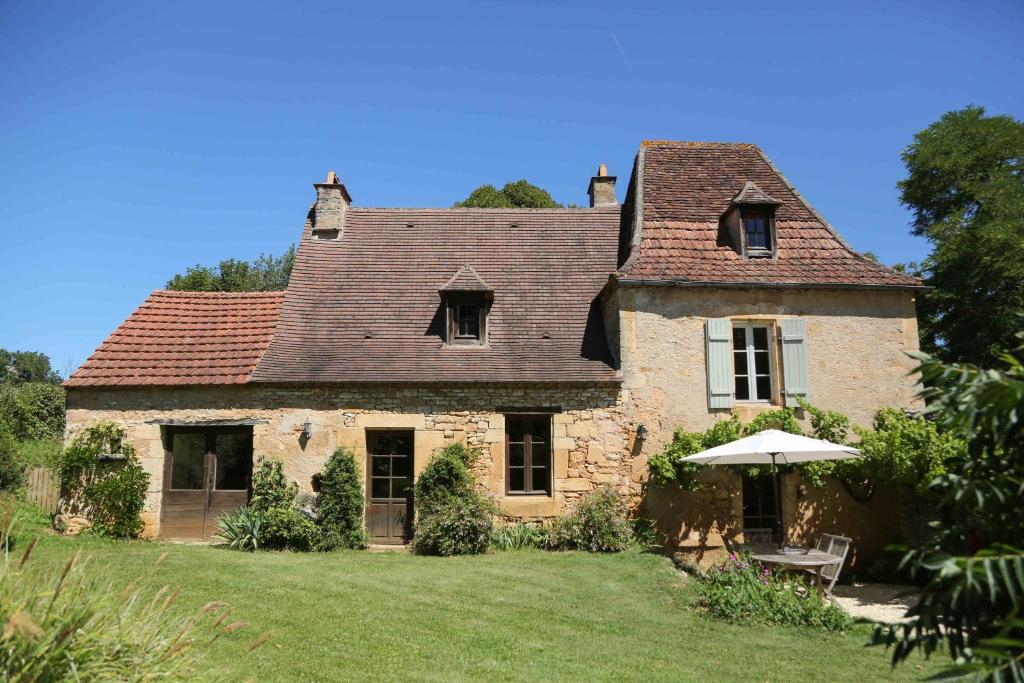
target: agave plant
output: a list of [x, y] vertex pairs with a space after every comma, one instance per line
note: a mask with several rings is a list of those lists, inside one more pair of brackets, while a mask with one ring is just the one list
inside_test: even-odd
[[262, 521], [262, 514], [244, 506], [232, 512], [223, 513], [218, 520], [218, 534], [214, 537], [224, 542], [232, 549], [247, 551], [259, 550]]

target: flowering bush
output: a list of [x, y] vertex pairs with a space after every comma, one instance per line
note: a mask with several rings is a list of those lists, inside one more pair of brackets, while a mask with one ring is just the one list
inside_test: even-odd
[[850, 617], [838, 607], [822, 598], [802, 577], [772, 569], [743, 555], [730, 554], [729, 559], [710, 569], [698, 580], [697, 591], [700, 604], [711, 616], [735, 623], [754, 623], [772, 625], [792, 625], [817, 627], [833, 631], [844, 631], [851, 623]]

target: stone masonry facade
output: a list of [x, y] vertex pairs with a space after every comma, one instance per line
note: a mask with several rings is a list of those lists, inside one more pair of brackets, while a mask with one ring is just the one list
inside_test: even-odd
[[[311, 477], [321, 470], [328, 456], [339, 446], [352, 447], [361, 466], [366, 467], [366, 429], [406, 429], [414, 431], [414, 472], [417, 476], [435, 451], [458, 440], [478, 449], [481, 455], [474, 468], [479, 487], [494, 497], [503, 516], [530, 519], [557, 516], [593, 487], [607, 483], [626, 495], [636, 496], [646, 472], [645, 465], [632, 456], [635, 431], [618, 386], [553, 386], [505, 385], [449, 387], [441, 385], [394, 387], [280, 387], [249, 385], [237, 387], [94, 389], [68, 391], [68, 433], [103, 420], [123, 424], [151, 480], [144, 518], [148, 535], [158, 535], [165, 457], [161, 420], [171, 419], [194, 422], [251, 419], [261, 422], [253, 426], [254, 456], [282, 459], [288, 479], [296, 481], [303, 492], [311, 492]], [[536, 409], [552, 410], [553, 491], [551, 496], [505, 496], [505, 415]], [[308, 418], [312, 426], [312, 438], [303, 438], [303, 426]]]

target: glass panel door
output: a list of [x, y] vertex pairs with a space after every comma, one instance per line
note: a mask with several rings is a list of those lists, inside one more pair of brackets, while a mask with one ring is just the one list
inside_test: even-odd
[[205, 480], [205, 473], [206, 435], [201, 433], [175, 433], [172, 438], [172, 457], [171, 480], [170, 488], [174, 490], [200, 490], [204, 488]]

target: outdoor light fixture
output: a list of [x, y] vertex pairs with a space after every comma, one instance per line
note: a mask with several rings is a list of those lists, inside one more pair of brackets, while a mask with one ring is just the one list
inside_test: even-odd
[[640, 424], [637, 429], [636, 437], [638, 441], [643, 441], [647, 439], [648, 431], [646, 425]]
[[312, 425], [310, 420], [308, 416], [303, 426], [303, 431], [302, 433], [304, 438], [308, 440], [312, 437]]

